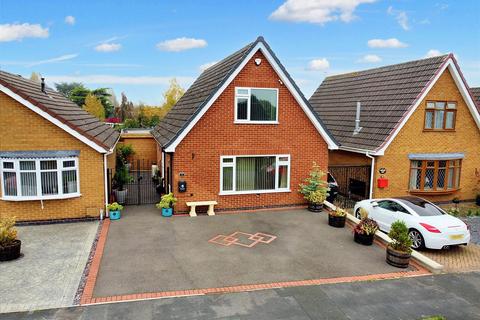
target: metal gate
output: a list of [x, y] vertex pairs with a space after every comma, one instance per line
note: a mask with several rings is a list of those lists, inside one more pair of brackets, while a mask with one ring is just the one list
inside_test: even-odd
[[125, 205], [132, 205], [151, 204], [159, 202], [160, 196], [157, 192], [157, 188], [158, 182], [153, 180], [154, 174], [152, 166], [157, 163], [147, 160], [136, 159], [129, 164], [129, 172], [133, 179], [131, 182], [125, 185], [125, 189], [128, 189], [125, 201]]
[[361, 200], [369, 198], [370, 181], [371, 167], [362, 165], [353, 166], [351, 165], [336, 165], [328, 167], [330, 174], [334, 177], [338, 184], [339, 188], [339, 200], [344, 199], [346, 207], [352, 206], [357, 200]]

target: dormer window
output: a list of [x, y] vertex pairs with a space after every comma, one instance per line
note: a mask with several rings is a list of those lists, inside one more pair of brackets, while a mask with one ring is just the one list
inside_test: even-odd
[[425, 120], [425, 124], [424, 129], [427, 131], [432, 131], [455, 130], [455, 126], [457, 105], [456, 102], [438, 101], [428, 101], [426, 107]]
[[235, 123], [278, 123], [278, 89], [270, 88], [249, 88], [237, 87], [235, 90]]

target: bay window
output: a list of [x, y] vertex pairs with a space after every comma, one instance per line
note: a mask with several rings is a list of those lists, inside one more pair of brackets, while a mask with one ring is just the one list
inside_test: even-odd
[[439, 101], [428, 101], [426, 106], [425, 119], [425, 124], [424, 129], [428, 131], [431, 130], [455, 130], [456, 111], [457, 107], [455, 102]]
[[271, 88], [243, 88], [237, 87], [235, 90], [235, 123], [276, 123], [278, 120], [278, 89]]
[[78, 158], [47, 158], [33, 159], [35, 158], [19, 159], [6, 158], [0, 160], [2, 195], [2, 200], [34, 200], [64, 198], [79, 196], [78, 163]]
[[410, 182], [409, 187], [410, 191], [427, 192], [443, 192], [454, 191], [459, 189], [461, 167], [461, 159], [457, 159], [453, 160], [411, 160], [410, 175]]
[[274, 192], [289, 191], [290, 177], [290, 155], [270, 155], [268, 156], [225, 156], [221, 157], [220, 188], [221, 194], [263, 193], [270, 192]]

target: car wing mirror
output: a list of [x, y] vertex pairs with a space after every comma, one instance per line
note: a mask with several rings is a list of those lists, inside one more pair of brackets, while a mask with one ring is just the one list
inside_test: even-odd
[[374, 207], [374, 208], [379, 206], [378, 202], [374, 201], [371, 202], [372, 207]]

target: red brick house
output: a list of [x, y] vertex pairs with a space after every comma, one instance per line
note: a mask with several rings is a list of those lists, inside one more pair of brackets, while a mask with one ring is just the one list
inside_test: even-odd
[[[328, 149], [338, 149], [335, 141], [312, 110], [310, 105], [264, 39], [261, 37], [204, 71], [162, 121], [152, 132], [158, 144], [157, 148], [158, 160], [167, 191], [172, 191], [179, 200], [175, 212], [187, 212], [186, 201], [207, 201], [214, 200], [218, 202], [217, 210], [233, 210], [288, 206], [303, 204], [304, 200], [298, 192], [298, 185], [308, 174], [314, 161], [326, 171], [328, 164]], [[181, 182], [186, 184], [186, 191], [180, 192], [178, 186]]]

